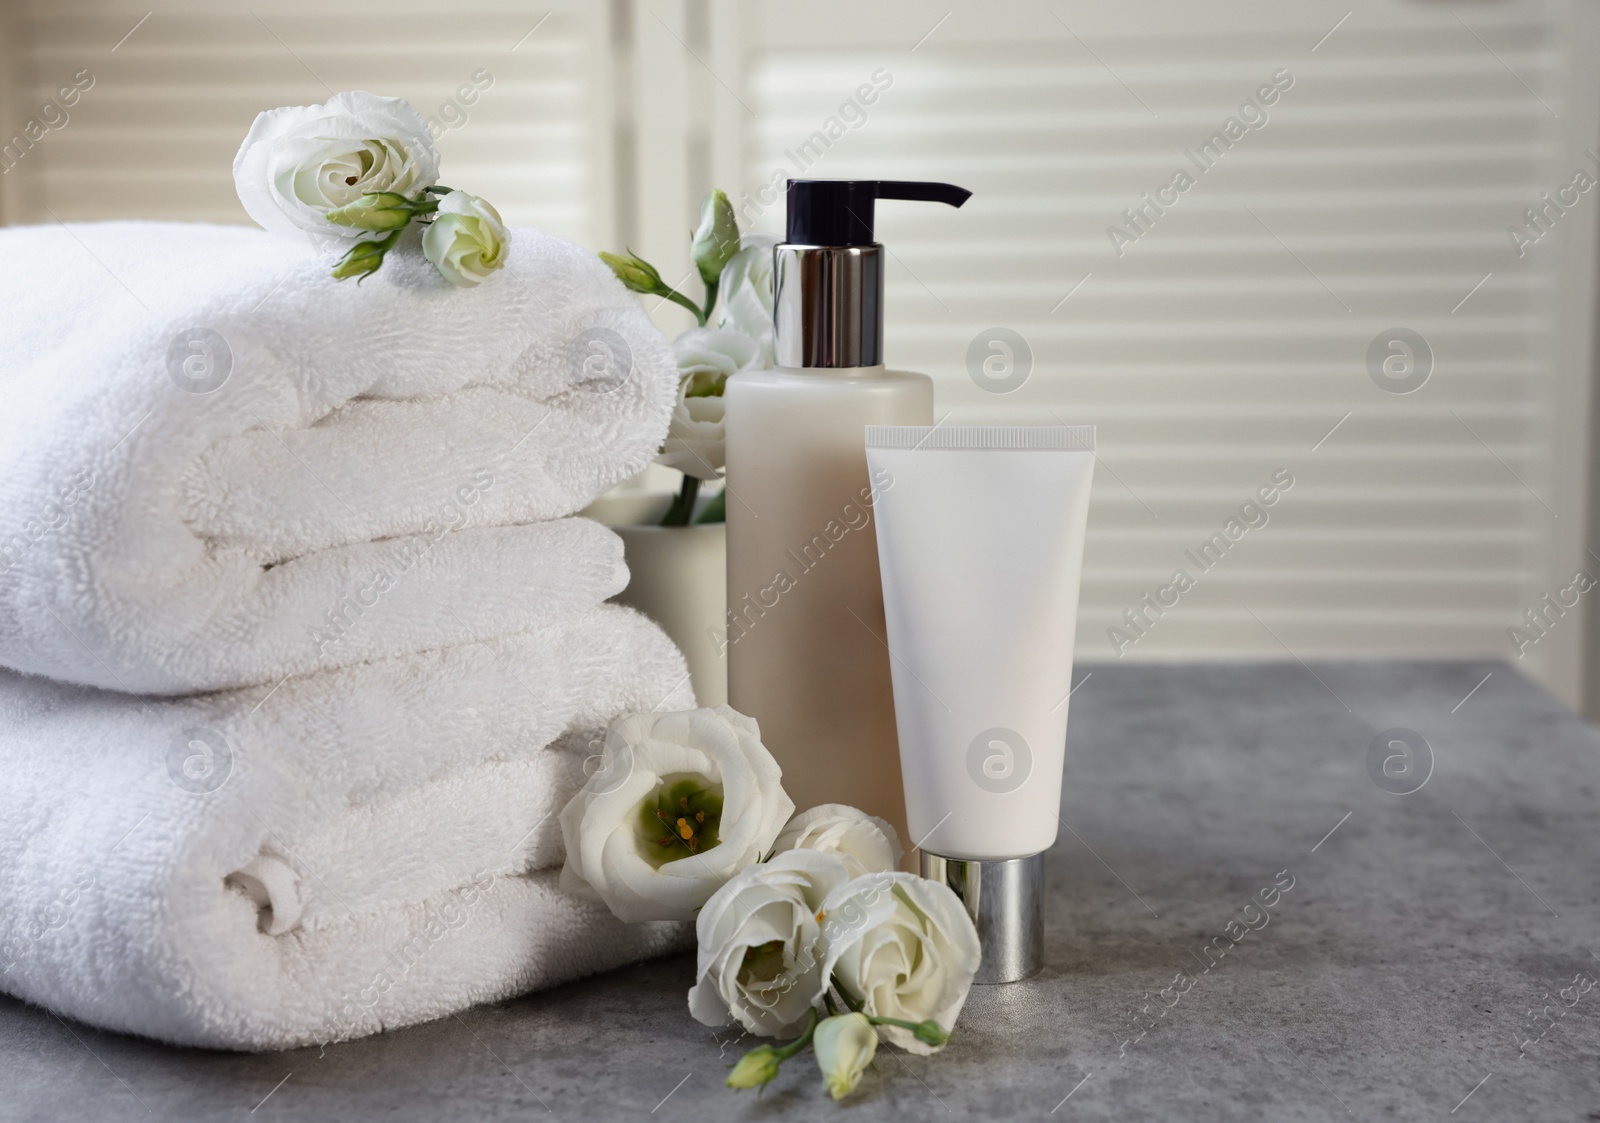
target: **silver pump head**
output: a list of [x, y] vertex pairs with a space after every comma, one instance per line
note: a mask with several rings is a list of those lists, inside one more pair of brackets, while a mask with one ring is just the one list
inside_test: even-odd
[[874, 366], [882, 364], [883, 318], [883, 247], [874, 241], [874, 203], [879, 198], [937, 201], [960, 207], [972, 193], [954, 185], [925, 182], [861, 180], [789, 180], [786, 240], [774, 247], [774, 347], [776, 364], [792, 368], [840, 368]]
[[881, 245], [826, 247], [784, 243], [774, 246], [774, 358], [779, 367], [874, 367], [882, 362], [883, 255]]
[[1014, 859], [977, 861], [949, 858], [921, 851], [921, 876], [943, 883], [957, 895], [978, 931], [982, 959], [974, 981], [978, 984], [1000, 984], [1021, 981], [1038, 973], [1043, 967], [1042, 880], [1043, 854]]

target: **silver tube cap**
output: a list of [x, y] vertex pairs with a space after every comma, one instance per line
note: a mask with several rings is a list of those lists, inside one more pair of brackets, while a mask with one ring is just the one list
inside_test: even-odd
[[979, 861], [949, 858], [921, 851], [921, 876], [943, 883], [955, 893], [976, 925], [983, 957], [974, 981], [979, 984], [1000, 984], [1021, 981], [1038, 973], [1043, 968], [1043, 854], [1014, 859]]

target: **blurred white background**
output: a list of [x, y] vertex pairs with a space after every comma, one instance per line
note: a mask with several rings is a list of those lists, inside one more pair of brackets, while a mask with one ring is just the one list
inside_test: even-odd
[[[406, 97], [440, 123], [445, 181], [490, 198], [512, 222], [539, 226], [603, 249], [630, 246], [676, 279], [689, 273], [686, 238], [706, 189], [723, 186], [755, 230], [781, 231], [786, 176], [948, 179], [976, 192], [962, 211], [892, 202], [879, 207], [878, 234], [892, 252], [887, 338], [891, 363], [934, 374], [942, 417], [1097, 423], [1101, 444], [1078, 640], [1080, 660], [1488, 656], [1508, 659], [1577, 704], [1600, 701], [1600, 660], [1583, 658], [1600, 614], [1573, 578], [1600, 570], [1590, 551], [1597, 190], [1572, 184], [1600, 178], [1600, 6], [1583, 2], [1322, 2], [966, 4], [634, 0], [549, 5], [492, 0], [282, 0], [268, 4], [6, 0], [0, 10], [0, 220], [72, 223], [126, 217], [242, 222], [229, 165], [256, 112], [357, 87]], [[1206, 570], [1190, 556], [1282, 472], [1295, 483]], [[1182, 568], [1195, 584], [1159, 616], [1144, 606]], [[1030, 352], [989, 346], [993, 328], [1017, 332]], [[1020, 388], [998, 395], [989, 377], [1027, 370]], [[689, 323], [669, 304], [654, 313], [670, 332]], [[67, 108], [57, 91], [93, 80]]]

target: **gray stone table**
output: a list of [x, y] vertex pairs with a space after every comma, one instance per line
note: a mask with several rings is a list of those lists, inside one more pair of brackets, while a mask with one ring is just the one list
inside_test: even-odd
[[[1576, 975], [1600, 979], [1600, 735], [1505, 664], [1294, 663], [1216, 667], [1095, 667], [1074, 696], [1061, 839], [1048, 857], [1047, 971], [1026, 985], [975, 989], [950, 1048], [931, 1060], [884, 1054], [839, 1119], [954, 1118], [1600, 1120], [1600, 990], [1572, 989]], [[247, 1056], [180, 1050], [98, 1031], [0, 997], [0, 1119], [463, 1120], [766, 1120], [832, 1117], [813, 1065], [793, 1064], [761, 1098], [720, 1087], [737, 1046], [697, 1025], [684, 1009], [693, 960], [676, 956], [438, 1022], [321, 1050]], [[1265, 916], [1245, 907], [1260, 889], [1294, 880]], [[1431, 774], [1421, 747], [1402, 755], [1387, 743], [1418, 734], [1431, 746]], [[1369, 768], [1369, 745], [1387, 732]]]

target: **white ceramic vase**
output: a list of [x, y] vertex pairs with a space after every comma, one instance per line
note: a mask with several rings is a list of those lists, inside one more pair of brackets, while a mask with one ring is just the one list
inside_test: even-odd
[[622, 538], [631, 581], [625, 590], [613, 600], [637, 609], [656, 621], [685, 654], [698, 705], [705, 707], [727, 702], [727, 661], [719, 638], [726, 630], [726, 524], [718, 523], [671, 527], [657, 525], [673, 499], [670, 491], [619, 489], [600, 498], [584, 514], [608, 525]]
[[614, 600], [636, 608], [659, 623], [685, 654], [698, 705], [706, 708], [727, 702], [727, 662], [718, 636], [726, 632], [726, 544], [725, 523], [678, 527], [639, 525], [612, 527], [625, 543], [625, 557], [632, 577], [627, 588]]

